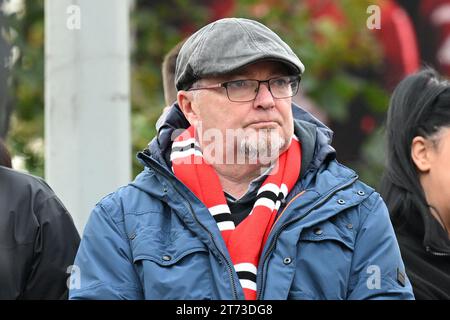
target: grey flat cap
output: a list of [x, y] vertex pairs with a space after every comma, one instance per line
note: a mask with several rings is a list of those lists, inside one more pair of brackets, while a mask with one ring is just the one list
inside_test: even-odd
[[259, 22], [242, 18], [225, 18], [211, 23], [202, 28], [188, 38], [181, 49], [177, 59], [175, 74], [175, 84], [178, 90], [186, 89], [195, 81], [207, 76], [217, 76], [226, 74], [260, 60], [270, 60], [284, 63], [295, 74], [300, 74], [304, 72], [304, 66], [292, 49], [274, 32]]

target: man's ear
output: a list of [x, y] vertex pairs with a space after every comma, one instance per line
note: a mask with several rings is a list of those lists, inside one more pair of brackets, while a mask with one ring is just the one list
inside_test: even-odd
[[425, 138], [421, 136], [417, 136], [413, 138], [411, 148], [411, 157], [417, 168], [421, 173], [425, 173], [429, 171], [431, 166], [431, 155], [433, 146], [431, 142]]
[[196, 124], [199, 120], [199, 118], [198, 109], [194, 106], [193, 101], [193, 96], [192, 92], [184, 91], [185, 90], [180, 90], [177, 94], [177, 98], [178, 104], [180, 108], [184, 115], [191, 125], [196, 125]]

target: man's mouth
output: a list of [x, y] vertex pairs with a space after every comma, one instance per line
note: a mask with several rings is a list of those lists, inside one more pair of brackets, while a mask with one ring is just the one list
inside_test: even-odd
[[279, 124], [275, 121], [257, 121], [249, 124], [246, 126], [248, 127], [256, 129], [271, 128], [275, 128], [279, 126]]

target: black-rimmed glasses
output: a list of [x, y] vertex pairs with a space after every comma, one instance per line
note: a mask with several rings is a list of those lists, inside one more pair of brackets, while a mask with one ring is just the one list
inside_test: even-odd
[[202, 87], [196, 87], [188, 89], [188, 91], [202, 90], [206, 89], [225, 88], [227, 93], [228, 99], [233, 102], [246, 102], [253, 101], [256, 97], [259, 91], [260, 85], [262, 83], [267, 83], [270, 92], [275, 99], [289, 98], [297, 94], [301, 77], [297, 75], [293, 76], [284, 76], [273, 78], [266, 80], [245, 79], [229, 81], [208, 86]]

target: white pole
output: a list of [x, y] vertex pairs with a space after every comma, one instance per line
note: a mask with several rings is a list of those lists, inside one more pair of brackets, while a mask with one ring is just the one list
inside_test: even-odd
[[80, 233], [81, 233], [92, 209], [102, 197], [129, 181], [131, 176], [129, 53], [129, 1], [123, 0], [45, 0], [45, 137], [46, 141], [45, 164], [46, 180], [70, 212]]

